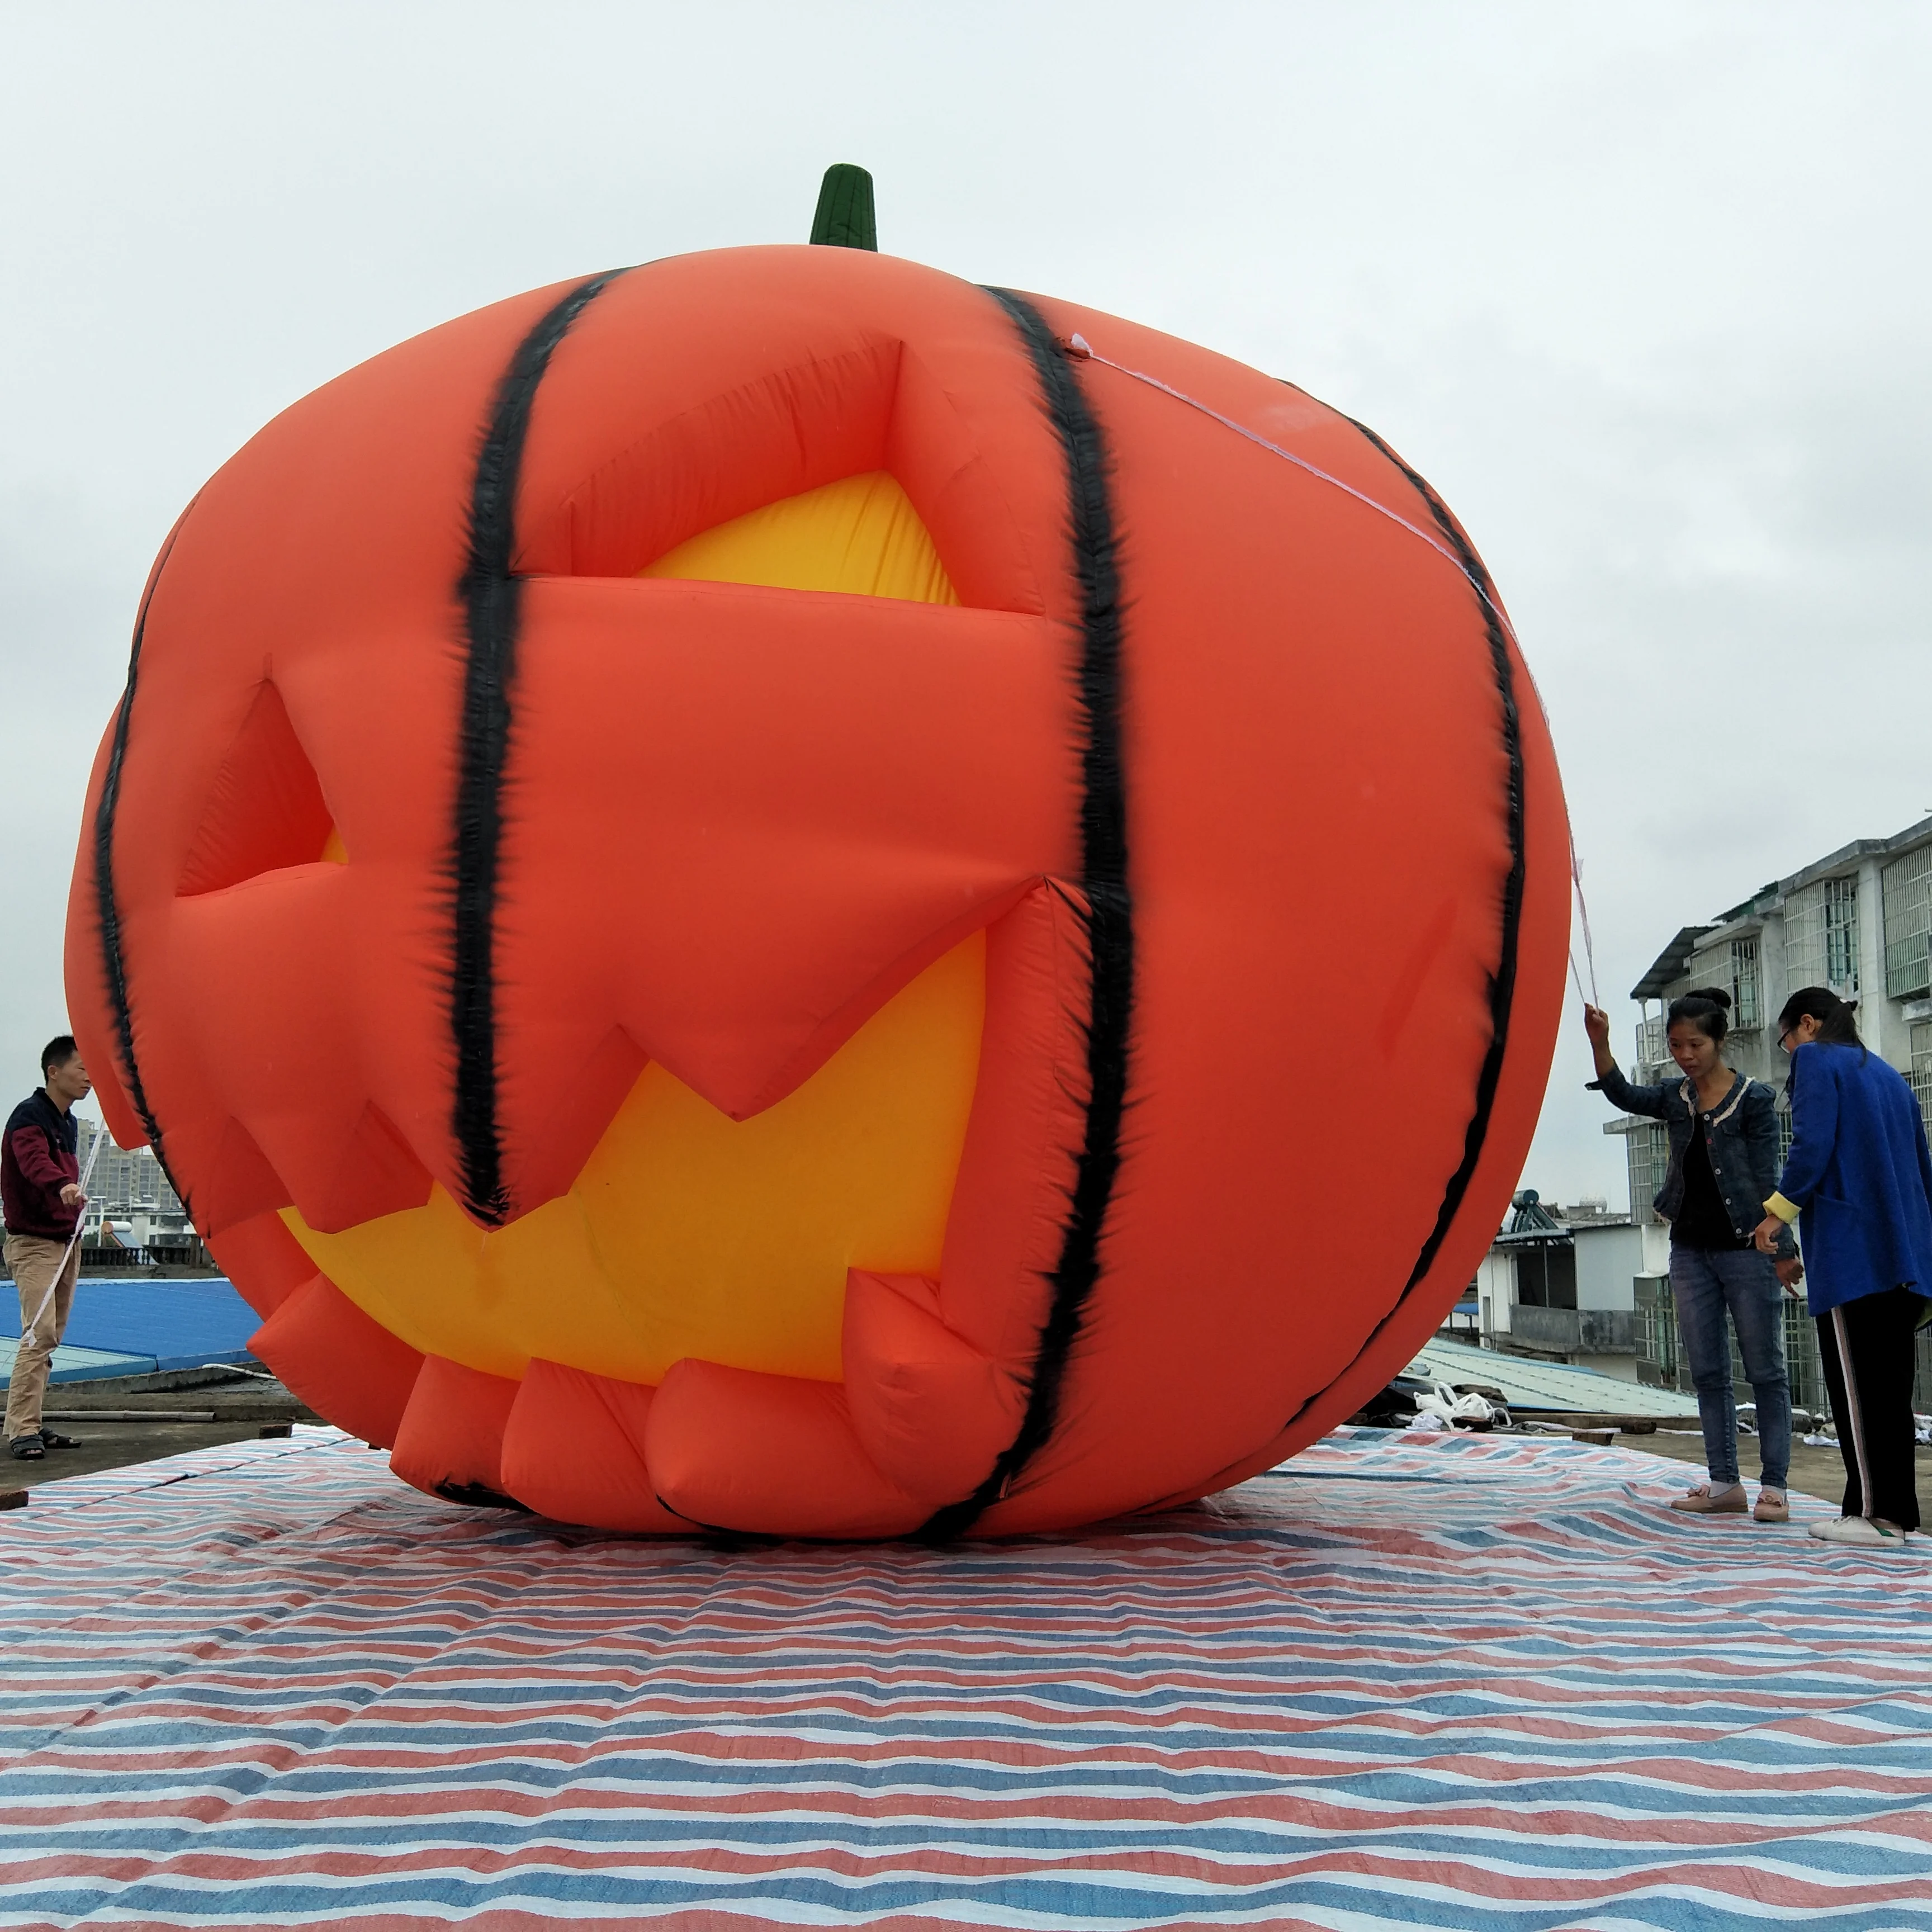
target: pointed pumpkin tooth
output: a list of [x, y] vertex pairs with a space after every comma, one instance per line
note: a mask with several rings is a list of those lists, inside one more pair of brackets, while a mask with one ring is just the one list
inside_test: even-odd
[[380, 1448], [396, 1442], [424, 1358], [347, 1299], [326, 1277], [319, 1273], [278, 1305], [249, 1342], [250, 1351], [308, 1406], [349, 1432]]
[[971, 1495], [1012, 1437], [1024, 1408], [1024, 1394], [1016, 1378], [944, 1324], [938, 1282], [927, 1277], [854, 1270], [848, 1277], [843, 1328], [843, 1388], [855, 1437], [872, 1464], [896, 1487], [927, 1502], [933, 1511]]
[[426, 1492], [455, 1502], [484, 1504], [506, 1501], [502, 1466], [504, 1435], [520, 1387], [518, 1381], [488, 1374], [435, 1355], [425, 1357], [401, 1418], [390, 1460], [392, 1468], [404, 1480]]
[[663, 1504], [682, 1517], [712, 1528], [779, 1535], [848, 1539], [898, 1536], [915, 1531], [930, 1514], [930, 1504], [892, 1484], [865, 1454], [854, 1428], [844, 1390], [836, 1383], [764, 1374], [692, 1358], [674, 1365], [652, 1404], [644, 1444], [652, 1479]]
[[256, 1312], [266, 1320], [280, 1305], [308, 1285], [317, 1273], [316, 1264], [293, 1236], [278, 1212], [266, 1211], [214, 1231], [203, 1230], [202, 1239], [218, 1264]]
[[554, 1520], [632, 1534], [688, 1532], [694, 1526], [667, 1508], [658, 1496], [643, 1447], [656, 1389], [538, 1359], [532, 1360], [518, 1391], [504, 1434], [500, 1469], [505, 1492], [530, 1508]]

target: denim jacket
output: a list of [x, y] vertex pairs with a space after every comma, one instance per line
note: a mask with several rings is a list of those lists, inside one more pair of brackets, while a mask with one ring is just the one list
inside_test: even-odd
[[[1766, 1216], [1766, 1202], [1776, 1190], [1778, 1178], [1778, 1138], [1774, 1089], [1762, 1083], [1735, 1074], [1732, 1089], [1714, 1112], [1706, 1137], [1712, 1176], [1733, 1228], [1741, 1238], [1748, 1238]], [[1669, 1134], [1670, 1161], [1664, 1184], [1654, 1198], [1654, 1208], [1666, 1220], [1675, 1220], [1682, 1207], [1684, 1187], [1683, 1165], [1696, 1114], [1694, 1084], [1687, 1078], [1647, 1086], [1631, 1083], [1614, 1064], [1594, 1085], [1620, 1110], [1664, 1121]], [[1787, 1229], [1780, 1235], [1776, 1252], [1781, 1258], [1796, 1253], [1796, 1244]]]

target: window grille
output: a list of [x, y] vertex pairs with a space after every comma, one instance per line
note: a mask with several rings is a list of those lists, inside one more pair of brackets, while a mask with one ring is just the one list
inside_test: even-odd
[[1762, 1024], [1759, 940], [1754, 937], [1719, 941], [1693, 954], [1688, 968], [1689, 985], [1694, 988], [1718, 988], [1730, 992], [1732, 1002], [1729, 1024], [1732, 1030], [1756, 1030]]
[[1824, 986], [1845, 997], [1855, 997], [1859, 991], [1859, 950], [1858, 932], [1858, 880], [1854, 876], [1821, 880], [1792, 895], [1785, 908], [1786, 981], [1794, 991], [1808, 986]]
[[1654, 1211], [1652, 1201], [1662, 1186], [1669, 1164], [1668, 1130], [1660, 1124], [1647, 1124], [1635, 1129], [1627, 1136], [1627, 1158], [1632, 1215], [1637, 1222], [1658, 1224], [1663, 1218]]
[[1670, 1284], [1666, 1277], [1636, 1277], [1634, 1281], [1636, 1342], [1636, 1362], [1638, 1380], [1648, 1386], [1674, 1389], [1678, 1387], [1678, 1330]]
[[1669, 1054], [1665, 1018], [1660, 1014], [1642, 1019], [1636, 1030], [1636, 1078], [1640, 1084], [1651, 1084], [1676, 1070]]
[[1883, 868], [1881, 876], [1887, 994], [1893, 998], [1910, 998], [1932, 992], [1932, 844], [1907, 853]]
[[1856, 994], [1859, 984], [1858, 922], [1858, 881], [1856, 878], [1826, 880], [1823, 908], [1826, 985], [1842, 994]]
[[1929, 1132], [1932, 1134], [1932, 1022], [1917, 1022], [1910, 1027], [1910, 1083]]
[[[1635, 1284], [1637, 1380], [1646, 1385], [1675, 1390], [1688, 1395], [1694, 1392], [1688, 1363], [1681, 1357], [1671, 1282], [1668, 1277], [1637, 1277]], [[1785, 1360], [1792, 1402], [1816, 1414], [1826, 1413], [1829, 1404], [1818, 1351], [1816, 1323], [1808, 1316], [1805, 1301], [1780, 1297]], [[1731, 1344], [1733, 1390], [1748, 1400], [1750, 1394], [1734, 1336]]]
[[1734, 1031], [1758, 1029], [1762, 1024], [1758, 940], [1752, 938], [1732, 940], [1730, 948], [1730, 979], [1733, 1002], [1730, 1026]]
[[1822, 892], [1815, 885], [1792, 894], [1787, 898], [1784, 914], [1786, 982], [1792, 990], [1823, 983]]
[[[1816, 1322], [1808, 1317], [1804, 1301], [1780, 1296], [1785, 1358], [1790, 1400], [1816, 1414], [1828, 1412], [1828, 1399], [1817, 1346]], [[1750, 1400], [1751, 1395], [1734, 1332], [1730, 1342], [1734, 1389], [1741, 1400]], [[1682, 1382], [1690, 1384], [1687, 1363]]]
[[1687, 990], [1716, 986], [1729, 989], [1730, 961], [1728, 946], [1721, 941], [1694, 952], [1688, 963]]

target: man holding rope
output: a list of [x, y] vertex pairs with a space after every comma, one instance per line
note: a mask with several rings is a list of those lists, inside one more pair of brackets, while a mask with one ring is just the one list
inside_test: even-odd
[[41, 1055], [44, 1087], [12, 1111], [0, 1144], [0, 1206], [5, 1222], [4, 1257], [13, 1274], [21, 1310], [21, 1334], [8, 1390], [4, 1429], [12, 1456], [22, 1460], [41, 1460], [49, 1449], [78, 1447], [74, 1440], [43, 1428], [42, 1406], [52, 1355], [68, 1321], [80, 1258], [76, 1234], [85, 1202], [77, 1156], [78, 1132], [72, 1106], [91, 1092], [91, 1083], [74, 1037], [63, 1035], [49, 1042]]

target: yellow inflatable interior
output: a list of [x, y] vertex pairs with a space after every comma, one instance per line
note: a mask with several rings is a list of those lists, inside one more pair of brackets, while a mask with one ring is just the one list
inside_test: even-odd
[[[975, 934], [914, 980], [788, 1097], [749, 1120], [735, 1123], [657, 1065], [646, 1066], [568, 1192], [495, 1232], [478, 1228], [439, 1186], [426, 1205], [329, 1235], [310, 1229], [292, 1208], [284, 1218], [316, 1264], [352, 1300], [412, 1346], [498, 1376], [520, 1378], [532, 1356], [650, 1384], [684, 1356], [794, 1376], [836, 1380], [847, 1269], [936, 1274], [977, 1072], [985, 998], [984, 937]], [[882, 472], [853, 477], [770, 506], [693, 538], [639, 574], [950, 604], [958, 602], [928, 532], [897, 482]], [[333, 837], [327, 857], [352, 863]]]

